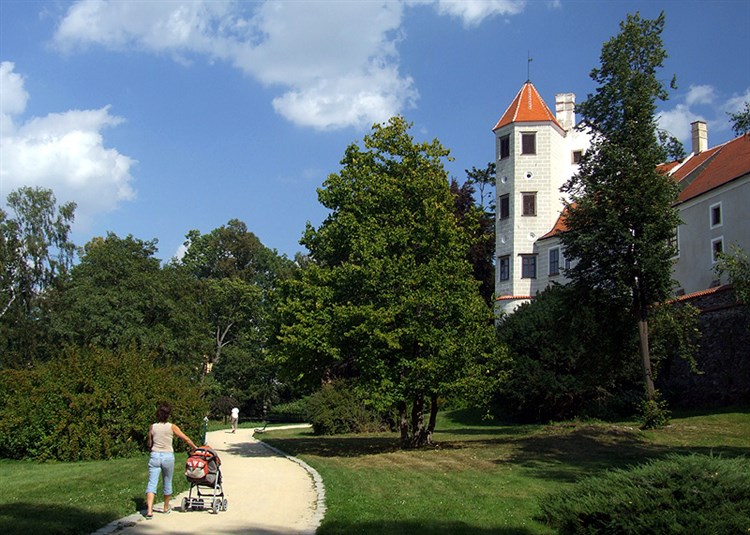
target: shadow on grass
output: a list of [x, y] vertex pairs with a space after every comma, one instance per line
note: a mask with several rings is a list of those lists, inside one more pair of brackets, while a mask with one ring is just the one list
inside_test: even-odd
[[689, 455], [694, 454], [717, 455], [731, 457], [750, 455], [750, 448], [726, 446], [712, 447], [659, 445], [644, 440], [636, 430], [606, 428], [585, 425], [565, 433], [536, 434], [516, 441], [511, 453], [507, 458], [495, 461], [498, 464], [513, 464], [529, 468], [531, 475], [539, 478], [569, 482], [613, 468], [625, 468], [651, 460], [660, 458], [672, 453]]
[[97, 513], [80, 508], [55, 504], [15, 502], [0, 505], [0, 532], [4, 535], [32, 535], [43, 534], [47, 535], [62, 534], [74, 535], [79, 534], [88, 534], [93, 532], [117, 518], [115, 514]]
[[404, 534], [439, 535], [525, 535], [539, 532], [529, 530], [525, 528], [513, 528], [503, 527], [483, 528], [460, 522], [443, 522], [437, 521], [433, 523], [401, 521], [384, 521], [382, 522], [325, 522], [316, 530], [316, 535], [346, 535], [354, 533], [361, 535]]
[[310, 455], [322, 457], [354, 457], [379, 454], [400, 451], [397, 435], [379, 436], [316, 436], [311, 434], [304, 437], [264, 438], [263, 441], [293, 456], [302, 455]]

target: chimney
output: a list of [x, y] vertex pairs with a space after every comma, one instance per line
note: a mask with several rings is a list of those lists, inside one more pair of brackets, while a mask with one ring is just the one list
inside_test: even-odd
[[700, 153], [708, 149], [707, 130], [707, 125], [705, 121], [696, 121], [691, 123], [692, 135], [692, 152], [696, 154]]
[[561, 93], [555, 95], [556, 119], [566, 131], [575, 126], [575, 93]]

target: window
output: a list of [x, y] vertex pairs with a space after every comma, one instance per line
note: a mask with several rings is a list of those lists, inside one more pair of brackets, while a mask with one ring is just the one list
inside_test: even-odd
[[537, 255], [533, 254], [527, 255], [521, 255], [522, 261], [522, 278], [536, 279], [536, 265]]
[[522, 133], [521, 136], [522, 154], [536, 154], [536, 145], [535, 141], [536, 133]]
[[564, 269], [566, 270], [570, 270], [571, 268], [571, 260], [567, 257], [563, 256], [563, 261]]
[[499, 277], [500, 281], [506, 281], [510, 279], [510, 256], [504, 256], [499, 258]]
[[722, 225], [722, 208], [721, 203], [717, 203], [710, 206], [709, 210], [710, 212], [710, 228], [718, 227]]
[[509, 218], [509, 196], [510, 195], [506, 194], [499, 197], [499, 219], [505, 219]]
[[678, 228], [676, 228], [672, 236], [668, 241], [668, 245], [674, 252], [673, 258], [679, 257], [680, 252], [679, 247]]
[[711, 242], [712, 259], [712, 263], [716, 263], [718, 260], [718, 254], [723, 252], [723, 237], [718, 237], [720, 238], [713, 239]]
[[572, 163], [575, 164], [579, 164], [581, 160], [583, 152], [584, 151], [578, 150], [572, 152]]
[[522, 216], [536, 216], [536, 192], [522, 192]]
[[559, 275], [560, 255], [560, 251], [557, 247], [549, 250], [549, 276]]
[[510, 135], [506, 135], [499, 138], [500, 148], [500, 159], [504, 159], [510, 157]]

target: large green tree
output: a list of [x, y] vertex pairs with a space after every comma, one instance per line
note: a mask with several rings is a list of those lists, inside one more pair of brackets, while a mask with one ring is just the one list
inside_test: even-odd
[[52, 322], [58, 341], [80, 347], [92, 345], [100, 348], [115, 349], [134, 343], [145, 352], [150, 351], [161, 362], [194, 364], [201, 359], [195, 333], [204, 315], [200, 309], [202, 293], [197, 283], [172, 268], [162, 268], [159, 259], [154, 256], [157, 251], [156, 240], [144, 241], [129, 235], [123, 239], [110, 232], [106, 237], [96, 237], [84, 246], [79, 263], [71, 269], [69, 282], [55, 297]]
[[271, 386], [276, 384], [274, 366], [267, 361], [268, 344], [275, 328], [273, 320], [273, 296], [280, 281], [290, 277], [295, 269], [294, 262], [265, 246], [255, 234], [249, 231], [245, 223], [232, 218], [228, 223], [206, 234], [193, 230], [186, 235], [187, 253], [174, 265], [201, 283], [204, 289], [202, 301], [207, 320], [203, 337], [205, 371], [216, 370], [215, 378], [221, 383], [220, 392], [240, 401], [244, 410], [260, 410], [275, 398]]
[[468, 239], [458, 224], [443, 160], [450, 153], [436, 140], [430, 143], [415, 143], [409, 133], [410, 125], [401, 117], [395, 117], [384, 124], [374, 126], [371, 134], [364, 137], [363, 148], [354, 143], [345, 150], [340, 173], [330, 175], [318, 193], [319, 200], [331, 213], [317, 229], [309, 224], [301, 242], [310, 250], [310, 259], [296, 280], [290, 284], [279, 308], [281, 320], [279, 359], [299, 379], [319, 387], [321, 381], [344, 377], [353, 379], [375, 409], [397, 411], [402, 447], [418, 447], [430, 443], [440, 396], [449, 392], [468, 372], [476, 356], [491, 349], [493, 337], [491, 309], [481, 299], [466, 256]]
[[566, 217], [567, 230], [561, 238], [567, 258], [576, 260], [568, 274], [575, 283], [607, 291], [611, 297], [629, 307], [639, 328], [641, 358], [647, 397], [652, 400], [655, 395], [648, 343], [648, 308], [670, 296], [673, 249], [669, 241], [680, 221], [674, 205], [679, 189], [672, 179], [658, 171], [657, 165], [665, 160], [665, 148], [660, 145], [656, 122], [656, 101], [668, 99], [667, 89], [657, 74], [667, 56], [661, 37], [665, 19], [663, 13], [654, 20], [644, 19], [638, 14], [630, 15], [620, 25], [620, 33], [602, 46], [600, 67], [592, 70], [591, 76], [598, 86], [578, 108], [583, 124], [594, 136], [592, 147], [584, 156], [579, 171], [563, 188], [571, 195]]
[[0, 209], [0, 365], [5, 366], [27, 365], [42, 355], [47, 321], [47, 296], [66, 276], [73, 262], [75, 247], [69, 238], [76, 205], [71, 202], [58, 206], [53, 192], [49, 189], [24, 187], [10, 193], [6, 199], [11, 215]]

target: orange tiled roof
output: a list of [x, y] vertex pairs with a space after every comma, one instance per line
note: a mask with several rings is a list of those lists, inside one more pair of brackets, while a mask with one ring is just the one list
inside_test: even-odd
[[511, 123], [528, 122], [542, 122], [551, 121], [562, 129], [554, 114], [549, 109], [531, 82], [527, 81], [522, 87], [508, 108], [492, 130], [494, 131]]
[[683, 188], [678, 197], [678, 202], [684, 202], [700, 195], [738, 178], [750, 174], [750, 134], [745, 134], [714, 148], [695, 155], [673, 173], [673, 175]]

